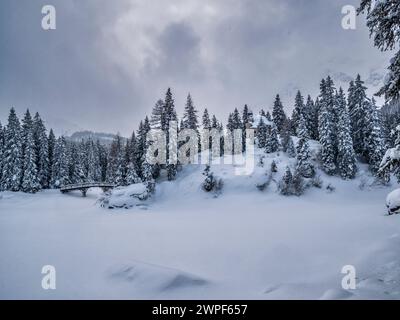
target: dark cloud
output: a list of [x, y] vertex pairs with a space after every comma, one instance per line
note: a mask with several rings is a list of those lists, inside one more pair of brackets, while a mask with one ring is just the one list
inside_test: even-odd
[[182, 111], [187, 93], [191, 92], [198, 108], [205, 108], [225, 119], [227, 111], [247, 103], [256, 110], [261, 107], [270, 108], [275, 93], [281, 93], [287, 106], [291, 107], [294, 92], [299, 88], [306, 94], [317, 95], [319, 78], [331, 74], [344, 84], [359, 71], [365, 78], [375, 79], [370, 84], [377, 85], [388, 58], [373, 47], [362, 18], [358, 18], [356, 31], [341, 29], [341, 6], [348, 4], [358, 5], [358, 0], [301, 0], [295, 1], [239, 0], [223, 1], [175, 0], [171, 1], [153, 0], [147, 1], [125, 0], [116, 1], [90, 0], [51, 1], [57, 10], [57, 31], [45, 31], [41, 29], [41, 8], [49, 1], [33, 0], [1, 0], [0, 6], [0, 119], [4, 120], [10, 106], [15, 106], [20, 113], [27, 107], [40, 112], [59, 131], [81, 128], [122, 133], [127, 136], [169, 86], [173, 88], [178, 110]]

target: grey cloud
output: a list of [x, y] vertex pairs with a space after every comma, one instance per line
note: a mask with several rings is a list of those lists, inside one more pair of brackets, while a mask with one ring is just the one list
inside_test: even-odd
[[[167, 87], [172, 87], [178, 111], [182, 112], [186, 95], [190, 91], [198, 108], [207, 108], [224, 120], [231, 109], [248, 103], [255, 111], [262, 107], [271, 108], [275, 93], [281, 93], [288, 109], [293, 105], [293, 95], [298, 88], [305, 94], [317, 95], [320, 78], [329, 74], [353, 77], [358, 71], [366, 80], [374, 70], [378, 73], [373, 77], [375, 85], [389, 57], [374, 48], [361, 17], [357, 20], [357, 30], [346, 31], [341, 28], [341, 7], [346, 4], [358, 5], [358, 0], [307, 0], [289, 1], [255, 0], [205, 1], [195, 0], [151, 1], [123, 0], [118, 1], [92, 0], [52, 1], [57, 10], [57, 31], [44, 32], [40, 27], [41, 7], [48, 1], [36, 0], [1, 0], [0, 5], [0, 42], [2, 49], [0, 53], [0, 119], [4, 120], [10, 106], [15, 106], [20, 114], [27, 107], [41, 112], [51, 125], [57, 126], [59, 130], [81, 128], [129, 134], [143, 117], [150, 112], [155, 101], [163, 95]], [[340, 82], [343, 77], [335, 76]]]

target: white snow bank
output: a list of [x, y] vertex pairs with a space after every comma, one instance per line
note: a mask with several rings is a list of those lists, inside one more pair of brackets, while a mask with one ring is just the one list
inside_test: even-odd
[[125, 290], [135, 292], [142, 294], [146, 292], [153, 295], [164, 294], [169, 291], [182, 290], [182, 289], [191, 290], [196, 290], [196, 288], [208, 284], [208, 281], [200, 277], [177, 269], [140, 262], [135, 262], [124, 265], [110, 268], [108, 274], [109, 280], [113, 281], [116, 285], [124, 287]]
[[149, 197], [146, 188], [146, 186], [142, 183], [133, 184], [125, 187], [119, 187], [111, 191], [111, 193], [106, 195], [99, 199], [101, 206], [111, 209], [118, 208], [129, 208], [143, 204], [143, 200], [145, 200]]
[[398, 189], [396, 189], [389, 193], [386, 198], [386, 203], [389, 213], [390, 214], [394, 213], [398, 213], [400, 210], [400, 188]]

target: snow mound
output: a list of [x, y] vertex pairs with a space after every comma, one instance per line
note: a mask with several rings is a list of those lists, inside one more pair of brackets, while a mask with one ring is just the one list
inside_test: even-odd
[[122, 282], [138, 292], [156, 292], [161, 293], [173, 290], [184, 289], [188, 289], [192, 290], [196, 287], [200, 287], [209, 283], [209, 282], [195, 275], [181, 271], [181, 270], [139, 262], [136, 262], [112, 268], [109, 273], [109, 278], [114, 281]]
[[394, 213], [398, 213], [400, 209], [400, 188], [398, 189], [396, 189], [388, 194], [386, 199], [386, 203], [389, 213], [390, 214]]
[[135, 206], [140, 206], [145, 203], [142, 202], [148, 198], [148, 193], [146, 187], [143, 183], [136, 183], [138, 184], [133, 184], [126, 187], [120, 187], [115, 189], [109, 194], [107, 194], [100, 199], [101, 206], [111, 209], [118, 208], [127, 208], [125, 209], [131, 208]]
[[328, 289], [320, 298], [320, 300], [335, 300], [348, 299], [353, 296], [353, 293], [349, 291], [342, 289]]

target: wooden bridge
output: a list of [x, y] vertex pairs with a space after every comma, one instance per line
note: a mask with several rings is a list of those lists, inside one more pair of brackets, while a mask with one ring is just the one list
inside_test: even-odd
[[82, 192], [82, 196], [85, 197], [88, 189], [91, 188], [96, 187], [101, 188], [104, 192], [111, 189], [116, 187], [116, 185], [108, 183], [98, 182], [87, 182], [89, 183], [85, 183], [75, 184], [65, 185], [60, 188], [61, 193], [65, 193], [76, 190], [80, 190]]

